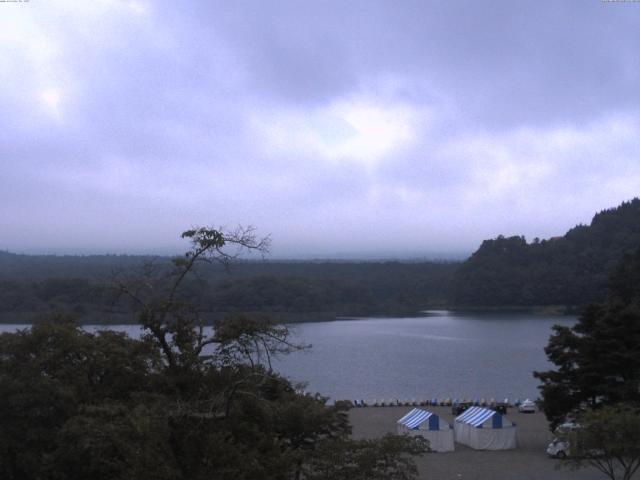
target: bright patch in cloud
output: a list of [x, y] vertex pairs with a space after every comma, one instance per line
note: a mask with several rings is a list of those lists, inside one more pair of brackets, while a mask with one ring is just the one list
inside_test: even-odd
[[61, 113], [60, 109], [61, 95], [59, 90], [54, 88], [48, 88], [40, 92], [40, 99], [44, 106], [47, 112], [56, 119], [60, 119]]
[[139, 15], [143, 15], [148, 13], [149, 9], [148, 5], [142, 2], [138, 1], [130, 1], [128, 4], [129, 8], [135, 13]]
[[345, 122], [353, 129], [354, 134], [339, 142], [325, 144], [326, 150], [330, 157], [335, 158], [345, 157], [358, 159], [368, 162], [375, 161], [410, 142], [414, 136], [413, 121], [414, 114], [411, 108], [401, 105], [382, 106], [365, 102], [346, 102], [334, 105], [330, 110], [331, 114]]
[[409, 145], [415, 138], [416, 124], [420, 118], [415, 109], [405, 104], [388, 104], [365, 100], [337, 101], [329, 106], [311, 112], [291, 111], [263, 114], [254, 117], [254, 126], [265, 141], [267, 150], [279, 153], [302, 153], [331, 162], [354, 161], [369, 166], [373, 166], [393, 153]]

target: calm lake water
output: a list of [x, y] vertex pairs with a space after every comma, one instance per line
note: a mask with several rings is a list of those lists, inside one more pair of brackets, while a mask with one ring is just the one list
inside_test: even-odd
[[[275, 368], [294, 381], [307, 381], [309, 391], [316, 391], [335, 399], [357, 399], [374, 400], [444, 398], [482, 398], [511, 399], [536, 398], [538, 381], [532, 377], [532, 371], [549, 369], [549, 365], [543, 351], [554, 324], [571, 326], [576, 318], [519, 314], [456, 314], [449, 312], [431, 312], [421, 317], [411, 318], [368, 318], [291, 325], [295, 341], [312, 344], [312, 350], [305, 352], [297, 352], [277, 360]], [[139, 335], [140, 329], [136, 326], [117, 326], [117, 330], [125, 330], [133, 336]], [[0, 325], [0, 331], [12, 331], [25, 325]]]
[[418, 318], [361, 319], [298, 325], [294, 327], [298, 339], [314, 344], [311, 352], [293, 354], [281, 360], [277, 367], [293, 380], [305, 380], [309, 382], [308, 390], [318, 391], [335, 399], [418, 399], [452, 397], [511, 399], [536, 398], [538, 381], [531, 376], [533, 370], [544, 370], [550, 367], [543, 350], [554, 324], [571, 325], [577, 320], [572, 317], [559, 317], [516, 314], [455, 314], [447, 312], [437, 312]]

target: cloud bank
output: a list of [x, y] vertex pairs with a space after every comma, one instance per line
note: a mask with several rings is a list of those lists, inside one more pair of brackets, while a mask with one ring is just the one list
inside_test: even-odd
[[548, 1], [530, 2], [357, 2], [175, 2], [135, 0], [58, 1], [0, 4], [0, 108], [3, 120], [0, 147], [0, 248], [23, 252], [179, 252], [178, 233], [194, 224], [230, 225], [252, 224], [273, 237], [275, 257], [326, 256], [441, 256], [470, 253], [482, 239], [502, 234], [546, 237], [561, 234], [575, 224], [588, 222], [594, 213], [640, 194], [640, 29], [640, 5], [632, 3]]

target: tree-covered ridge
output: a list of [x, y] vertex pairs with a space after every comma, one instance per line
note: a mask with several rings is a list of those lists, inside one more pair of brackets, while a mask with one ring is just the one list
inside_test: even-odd
[[[296, 321], [306, 318], [331, 318], [335, 316], [382, 314], [413, 314], [430, 305], [445, 305], [449, 283], [457, 264], [437, 262], [252, 262], [236, 262], [231, 275], [218, 265], [204, 265], [198, 278], [185, 282], [185, 293], [198, 308], [213, 315], [242, 311], [269, 312]], [[128, 305], [114, 299], [112, 286], [113, 272], [125, 272], [138, 270], [151, 263], [155, 269], [170, 269], [169, 258], [115, 256], [67, 257], [35, 257], [4, 254], [0, 259], [0, 303], [0, 315], [43, 313], [54, 311], [65, 311], [81, 316], [81, 322], [108, 322], [110, 317], [104, 315], [114, 313], [113, 322], [132, 321], [122, 317], [129, 310]], [[10, 272], [21, 272], [13, 277], [3, 269], [7, 264]]]
[[[485, 241], [465, 263], [376, 261], [369, 262], [323, 261], [238, 261], [231, 276], [219, 265], [205, 266], [198, 277], [185, 286], [187, 296], [199, 308], [215, 317], [230, 312], [252, 311], [272, 313], [287, 321], [302, 321], [346, 316], [414, 314], [428, 307], [465, 306], [484, 307], [566, 305], [580, 306], [604, 300], [608, 275], [621, 257], [640, 246], [640, 199], [634, 199], [617, 207], [597, 213], [589, 226], [578, 225], [563, 236], [529, 243], [521, 236], [503, 237]], [[0, 320], [9, 321], [9, 316], [65, 311], [80, 315], [82, 322], [127, 322], [128, 306], [114, 301], [110, 286], [114, 272], [132, 271], [150, 263], [156, 268], [170, 268], [170, 258], [118, 255], [67, 256], [30, 256], [0, 252]]]
[[[150, 256], [124, 255], [34, 255], [18, 254], [0, 250], [0, 280], [23, 280], [38, 281], [50, 278], [78, 278], [97, 279], [106, 277], [115, 269], [133, 268], [143, 262], [152, 260], [156, 257]], [[164, 261], [168, 263], [170, 258], [166, 257]]]
[[640, 245], [640, 199], [636, 198], [615, 208], [605, 210], [595, 215], [590, 225], [579, 225], [571, 229], [562, 237], [556, 237], [546, 240], [535, 239], [529, 244], [523, 236], [503, 237], [484, 241], [476, 252], [460, 266], [454, 277], [451, 294], [451, 303], [458, 306], [516, 306], [581, 305], [602, 301], [606, 298], [608, 276], [622, 257], [627, 253], [635, 251]]

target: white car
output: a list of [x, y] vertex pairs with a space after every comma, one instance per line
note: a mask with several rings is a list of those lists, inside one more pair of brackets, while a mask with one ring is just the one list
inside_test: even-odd
[[537, 410], [536, 406], [534, 402], [528, 399], [527, 399], [521, 403], [518, 407], [518, 411], [522, 413], [535, 413]]
[[556, 437], [552, 441], [548, 446], [545, 452], [550, 456], [556, 458], [566, 458], [570, 453], [570, 444], [567, 440], [562, 440]]
[[552, 457], [562, 459], [572, 455], [577, 456], [593, 458], [605, 455], [605, 449], [601, 448], [593, 448], [586, 451], [574, 452], [571, 451], [571, 444], [569, 440], [556, 438], [547, 446], [546, 453]]
[[574, 455], [583, 456], [587, 455], [591, 457], [603, 455], [605, 450], [596, 448], [581, 452], [572, 451], [571, 445], [571, 441], [576, 441], [578, 433], [582, 429], [581, 425], [572, 421], [570, 421], [557, 426], [554, 432], [557, 436], [553, 440], [548, 446], [546, 450], [547, 454], [555, 458], [565, 458]]

